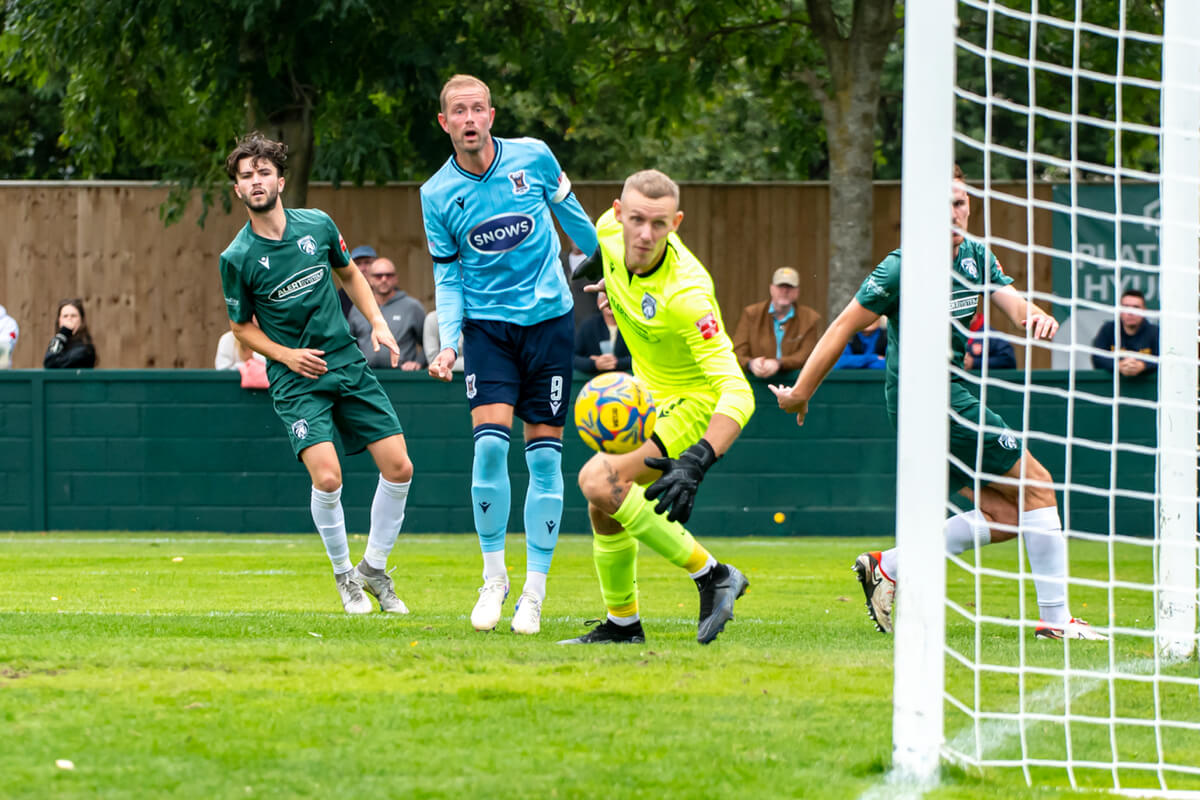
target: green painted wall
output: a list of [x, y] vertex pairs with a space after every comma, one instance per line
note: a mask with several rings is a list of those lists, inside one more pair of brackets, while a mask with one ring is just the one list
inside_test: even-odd
[[[50, 372], [33, 370], [0, 373], [0, 530], [114, 530], [310, 532], [309, 481], [293, 457], [266, 392], [241, 390], [235, 373], [194, 370]], [[714, 467], [703, 485], [691, 528], [698, 533], [732, 535], [795, 534], [891, 535], [895, 490], [895, 439], [882, 407], [881, 374], [834, 373], [823, 387], [803, 429], [778, 410], [764, 383], [754, 382], [759, 409], [732, 451]], [[405, 526], [407, 532], [464, 532], [473, 530], [469, 501], [471, 426], [461, 384], [440, 384], [419, 373], [382, 375], [406, 432], [417, 471]], [[1119, 533], [1149, 534], [1153, 520], [1151, 503], [1134, 497], [1112, 497], [1106, 490], [1113, 451], [1112, 378], [1100, 372], [1075, 374], [1075, 435], [1102, 441], [1099, 449], [1071, 444], [1073, 482], [1095, 488], [1069, 492], [1065, 509], [1070, 527], [1105, 533], [1112, 518]], [[1050, 437], [1029, 444], [1060, 481], [1065, 475], [1068, 400], [1063, 395], [1038, 393], [1031, 398], [1030, 427]], [[345, 458], [343, 499], [351, 532], [365, 532], [376, 478], [368, 455]], [[567, 486], [564, 532], [586, 532], [586, 511], [573, 480], [591, 451], [569, 430], [563, 455]], [[1123, 405], [1115, 418], [1121, 442], [1145, 446], [1154, 442], [1154, 409]], [[1121, 452], [1116, 465], [1123, 488], [1146, 492], [1153, 488], [1153, 456]], [[520, 445], [509, 454], [514, 493], [512, 529], [518, 531], [527, 475]], [[1019, 394], [997, 393], [988, 402], [1019, 428], [1023, 405]], [[1051, 391], [1067, 389], [1068, 373], [1038, 372], [1037, 385]], [[1153, 400], [1153, 383], [1124, 384], [1121, 397]], [[781, 525], [772, 520], [779, 510], [787, 516]]]

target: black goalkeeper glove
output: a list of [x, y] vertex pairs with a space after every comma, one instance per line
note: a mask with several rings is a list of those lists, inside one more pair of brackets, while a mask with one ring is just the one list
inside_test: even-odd
[[572, 280], [585, 279], [591, 283], [595, 283], [604, 277], [603, 268], [603, 258], [601, 250], [598, 246], [595, 251], [576, 267], [571, 277]]
[[667, 521], [686, 523], [689, 519], [697, 490], [708, 469], [718, 460], [711, 445], [703, 438], [679, 455], [679, 459], [661, 458], [645, 458], [646, 466], [662, 471], [662, 475], [644, 491], [646, 498], [651, 500], [658, 499], [654, 512], [661, 514], [667, 511]]

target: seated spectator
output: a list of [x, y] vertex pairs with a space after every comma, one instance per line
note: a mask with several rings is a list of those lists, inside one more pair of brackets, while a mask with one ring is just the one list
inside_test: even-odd
[[[1157, 363], [1135, 357], [1133, 353], [1157, 356], [1159, 352], [1159, 328], [1144, 317], [1146, 306], [1144, 293], [1135, 289], [1129, 289], [1122, 293], [1120, 300], [1120, 332], [1118, 337], [1115, 321], [1109, 321], [1101, 325], [1091, 345], [1098, 350], [1117, 353], [1116, 368], [1121, 375], [1129, 377], [1156, 373]], [[1114, 372], [1114, 357], [1093, 353], [1092, 358], [1093, 368]]]
[[[423, 369], [427, 361], [422, 351], [425, 310], [423, 304], [398, 289], [396, 267], [389, 258], [376, 258], [367, 268], [365, 273], [376, 301], [399, 348], [399, 368], [408, 371]], [[351, 332], [355, 337], [370, 366], [375, 369], [391, 369], [391, 352], [383, 346], [376, 351], [371, 338], [372, 326], [356, 307], [349, 312], [348, 320]]]
[[885, 369], [887, 343], [886, 316], [881, 316], [852, 337], [844, 349], [842, 354], [834, 365], [834, 369]]
[[[1015, 351], [1011, 343], [997, 335], [990, 335], [995, 329], [988, 326], [988, 336], [975, 336], [968, 339], [964, 354], [963, 365], [966, 370], [981, 370], [985, 360], [989, 370], [998, 369], [1013, 369], [1017, 367]], [[983, 331], [984, 323], [984, 313], [980, 310], [975, 313], [969, 325], [969, 330], [973, 332]], [[987, 349], [986, 356], [984, 352], [985, 344]]]
[[19, 335], [19, 327], [15, 319], [8, 314], [4, 306], [0, 305], [0, 369], [10, 368], [12, 364], [12, 357]]
[[[436, 309], [428, 312], [425, 318], [423, 333], [423, 347], [428, 361], [431, 355], [436, 356], [442, 349], [439, 339], [440, 335]], [[463, 372], [462, 341], [461, 335], [456, 349], [457, 355], [456, 361], [452, 367], [452, 371]]]
[[252, 358], [265, 363], [265, 357], [244, 346], [235, 336], [232, 331], [226, 331], [219, 339], [213, 367], [218, 370], [237, 370], [240, 364]]
[[50, 342], [44, 357], [44, 368], [93, 368], [98, 361], [93, 342], [87, 327], [85, 311], [81, 300], [77, 298], [59, 301], [56, 317], [56, 325], [58, 330]]
[[[591, 375], [616, 370], [629, 372], [632, 368], [632, 358], [617, 326], [611, 308], [605, 303], [599, 313], [586, 319], [576, 333], [574, 361], [574, 370]], [[599, 294], [596, 294], [592, 304], [600, 305]]]
[[799, 292], [799, 276], [795, 268], [781, 267], [774, 272], [770, 289], [770, 299], [745, 307], [733, 338], [734, 351], [742, 367], [759, 378], [770, 378], [778, 373], [800, 369], [811, 354], [822, 332], [822, 316], [813, 309], [796, 303]]
[[[353, 249], [350, 254], [351, 259], [366, 278], [367, 269], [377, 257], [376, 251], [371, 246], [361, 245]], [[354, 306], [344, 289], [338, 289], [338, 295], [343, 315], [348, 318], [350, 311]]]

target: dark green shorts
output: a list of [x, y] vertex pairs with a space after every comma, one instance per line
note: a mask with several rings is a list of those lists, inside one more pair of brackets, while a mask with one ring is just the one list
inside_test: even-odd
[[369, 444], [392, 435], [402, 434], [402, 429], [392, 403], [363, 359], [341, 367], [334, 368], [315, 380], [291, 373], [270, 388], [275, 410], [287, 430], [293, 450], [298, 459], [302, 451], [312, 445], [333, 440], [334, 428], [340, 434], [346, 455], [361, 452]]
[[[1022, 440], [1009, 428], [1002, 417], [988, 409], [960, 382], [951, 381], [949, 404], [953, 413], [962, 420], [951, 417], [949, 429], [950, 450], [955, 459], [965, 465], [968, 471], [980, 473], [982, 484], [990, 483], [993, 476], [1005, 474], [1020, 459], [1023, 448]], [[948, 462], [948, 490], [953, 494], [961, 488], [974, 486], [974, 478], [954, 463]], [[889, 396], [889, 416], [894, 428], [897, 422], [894, 399]], [[980, 434], [981, 421], [985, 430]]]
[[[972, 473], [979, 472], [981, 484], [991, 483], [991, 476], [1004, 474], [1020, 459], [1023, 448], [1022, 440], [1009, 428], [1002, 417], [983, 406], [971, 392], [959, 383], [951, 382], [950, 405], [952, 412], [969, 423], [965, 424], [951, 417], [949, 434], [951, 454]], [[949, 491], [955, 492], [964, 487], [973, 487], [974, 477], [951, 462], [949, 466]]]

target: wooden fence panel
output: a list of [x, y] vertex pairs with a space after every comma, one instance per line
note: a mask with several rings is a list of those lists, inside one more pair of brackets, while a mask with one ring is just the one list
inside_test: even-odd
[[[167, 190], [147, 184], [0, 182], [0, 217], [6, 221], [6, 242], [0, 250], [0, 300], [22, 327], [13, 365], [20, 368], [39, 367], [47, 343], [54, 332], [54, 308], [60, 298], [82, 296], [104, 368], [188, 367], [211, 367], [217, 339], [227, 328], [217, 267], [219, 254], [246, 221], [239, 203], [231, 214], [210, 210], [205, 228], [197, 227], [198, 205], [190, 210], [182, 222], [164, 229], [158, 214]], [[683, 184], [680, 204], [686, 214], [680, 235], [713, 274], [727, 326], [733, 330], [744, 306], [766, 298], [771, 272], [781, 265], [795, 266], [801, 277], [800, 302], [827, 313], [829, 195], [826, 184], [805, 184]], [[431, 265], [425, 245], [416, 183], [337, 189], [319, 184], [310, 189], [308, 204], [326, 210], [337, 221], [349, 247], [367, 243], [396, 262], [400, 287], [432, 309], [434, 292]], [[987, 221], [992, 235], [1018, 245], [995, 247], [1006, 269], [1023, 289], [1032, 268], [1034, 286], [1046, 292], [1051, 285], [1049, 256], [1022, 252], [1031, 238], [1046, 248], [1050, 243], [1050, 214], [1040, 210], [1033, 215], [1032, 233], [1024, 209], [994, 197], [987, 215], [976, 208], [971, 230], [982, 235]], [[873, 260], [879, 259], [899, 244], [899, 185], [876, 185]], [[588, 213], [598, 217], [621, 191], [619, 182], [576, 184], [576, 192]], [[1034, 366], [1049, 366], [1048, 354], [1039, 349]], [[1023, 185], [994, 187], [1024, 197]], [[1051, 187], [1037, 185], [1034, 195], [1048, 200]]]

